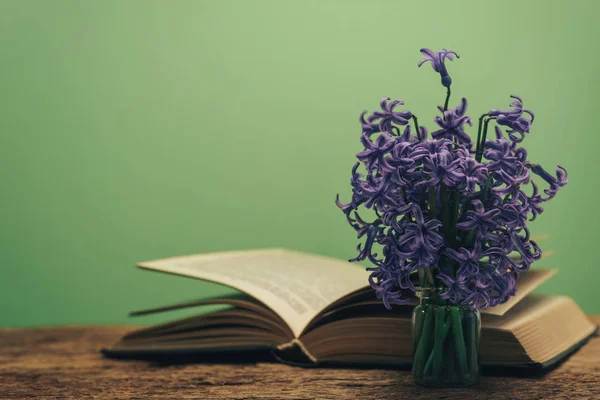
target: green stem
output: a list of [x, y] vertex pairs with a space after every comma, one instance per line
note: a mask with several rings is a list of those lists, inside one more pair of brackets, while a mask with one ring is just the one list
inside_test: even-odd
[[423, 268], [419, 268], [417, 271], [419, 280], [419, 284], [421, 288], [425, 288], [425, 269]]
[[415, 125], [416, 133], [419, 142], [421, 142], [420, 129], [419, 130], [418, 120], [417, 118], [413, 113], [412, 118]]
[[493, 119], [495, 119], [495, 117], [490, 117], [485, 120], [483, 129], [483, 133], [479, 147], [476, 154], [476, 161], [481, 162], [482, 157], [486, 139], [489, 122]]
[[478, 127], [478, 132], [476, 144], [476, 156], [479, 152], [480, 148], [480, 143], [482, 130], [482, 126], [483, 120], [487, 115], [488, 114], [484, 114], [479, 118]]
[[444, 107], [444, 111], [446, 111], [448, 110], [448, 106], [451, 93], [451, 90], [449, 85], [447, 88], [447, 93], [445, 102]]
[[431, 372], [431, 368], [432, 368], [435, 351], [432, 351], [429, 356], [424, 368], [424, 374], [429, 375]]
[[460, 313], [460, 309], [456, 307], [451, 307], [450, 311], [452, 316], [452, 322], [453, 334], [457, 351], [458, 360], [460, 372], [465, 375], [467, 371], [466, 356], [466, 351], [463, 331], [462, 326], [462, 322]]
[[422, 376], [425, 363], [425, 357], [428, 353], [430, 340], [430, 335], [429, 331], [432, 324], [433, 318], [433, 307], [426, 307], [425, 311], [425, 315], [423, 324], [423, 328], [421, 333], [419, 342], [415, 351], [414, 363], [413, 368], [413, 374], [416, 376]]
[[474, 243], [475, 235], [475, 229], [471, 229], [468, 233], [465, 244], [465, 248], [468, 248], [473, 247]]
[[432, 274], [431, 268], [425, 268], [425, 273], [429, 282], [431, 288], [434, 289], [435, 287], [435, 283], [434, 278]]
[[432, 375], [436, 377], [440, 376], [442, 367], [443, 356], [444, 330], [445, 308], [444, 306], [438, 306], [436, 311], [435, 330], [434, 352], [433, 363], [433, 371]]
[[479, 355], [478, 348], [479, 344], [478, 331], [478, 324], [477, 317], [472, 313], [467, 313], [464, 318], [465, 324], [465, 341], [467, 345], [467, 359], [468, 373], [477, 375], [479, 368]]
[[456, 348], [455, 344], [453, 340], [448, 340], [446, 344], [445, 352], [444, 365], [444, 379], [451, 381], [455, 381], [456, 379], [457, 362], [456, 359]]
[[425, 318], [425, 313], [423, 312], [416, 312], [414, 318], [415, 318], [414, 323], [414, 334], [415, 334], [413, 343], [414, 349], [416, 349], [420, 340], [422, 336], [423, 326]]
[[[444, 325], [444, 330], [443, 334], [444, 340], [445, 341], [452, 325], [452, 323], [450, 315], [448, 315], [445, 320]], [[424, 374], [430, 374], [431, 368], [433, 364], [434, 355], [434, 351], [431, 351], [431, 352], [427, 361], [425, 365]]]

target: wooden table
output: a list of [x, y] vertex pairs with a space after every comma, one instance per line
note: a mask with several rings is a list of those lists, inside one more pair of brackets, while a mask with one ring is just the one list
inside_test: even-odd
[[[543, 378], [483, 377], [479, 385], [466, 389], [429, 389], [414, 385], [409, 371], [385, 370], [305, 369], [270, 363], [238, 365], [211, 365], [201, 364], [164, 366], [142, 361], [123, 361], [106, 359], [99, 353], [99, 349], [110, 345], [131, 328], [125, 327], [67, 327], [69, 328], [0, 329], [0, 399], [104, 398], [117, 399], [292, 399], [440, 399], [481, 400], [514, 399], [600, 399], [600, 338], [592, 338], [588, 344], [565, 363]], [[600, 324], [600, 316], [594, 316], [593, 321]]]

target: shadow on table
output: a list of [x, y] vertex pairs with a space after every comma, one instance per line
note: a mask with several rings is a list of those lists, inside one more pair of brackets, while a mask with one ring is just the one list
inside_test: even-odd
[[160, 366], [165, 366], [187, 364], [255, 364], [259, 362], [278, 362], [269, 349], [265, 349], [241, 351], [227, 351], [211, 352], [203, 351], [199, 352], [189, 351], [151, 352], [142, 352], [128, 353], [103, 349], [100, 351], [106, 358], [122, 360], [130, 360], [147, 361]]
[[[282, 363], [270, 350], [252, 350], [241, 352], [217, 352], [213, 353], [207, 352], [171, 352], [162, 354], [155, 352], [129, 354], [103, 349], [102, 352], [105, 357], [113, 359], [147, 361], [158, 367], [166, 367], [174, 365], [195, 364], [205, 364], [250, 365], [263, 362], [272, 363]], [[564, 358], [559, 362], [557, 362], [546, 368], [541, 368], [533, 366], [514, 367], [494, 366], [482, 366], [482, 375], [489, 376], [505, 376], [518, 377], [541, 378], [565, 362], [568, 358]], [[410, 372], [411, 364], [394, 364], [386, 365], [366, 363], [356, 364], [330, 362], [317, 364], [288, 364], [304, 368], [353, 369], [404, 370]]]

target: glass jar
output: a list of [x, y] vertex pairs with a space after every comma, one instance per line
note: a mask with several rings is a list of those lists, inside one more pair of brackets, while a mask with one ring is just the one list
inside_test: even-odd
[[420, 302], [414, 309], [412, 319], [413, 347], [413, 363], [412, 372], [416, 383], [423, 386], [440, 387], [457, 387], [473, 385], [479, 381], [480, 369], [480, 359], [479, 352], [481, 320], [479, 311], [458, 305], [449, 303], [439, 297], [437, 290], [425, 289], [419, 293]]

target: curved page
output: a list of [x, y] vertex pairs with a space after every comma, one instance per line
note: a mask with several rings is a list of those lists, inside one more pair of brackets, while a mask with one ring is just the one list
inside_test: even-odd
[[276, 313], [288, 324], [294, 335], [298, 337], [306, 325], [327, 306], [344, 296], [367, 285], [368, 273], [361, 267], [351, 265], [347, 262], [335, 259], [282, 249], [267, 249], [205, 254], [171, 258], [139, 263], [137, 267], [173, 274], [181, 275], [219, 283], [239, 290], [257, 299]]

